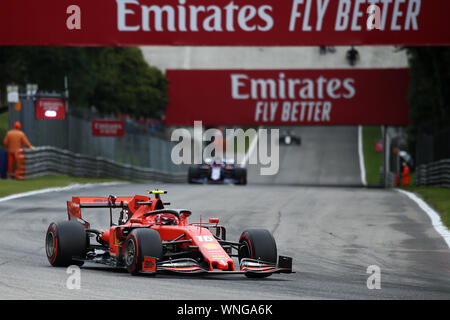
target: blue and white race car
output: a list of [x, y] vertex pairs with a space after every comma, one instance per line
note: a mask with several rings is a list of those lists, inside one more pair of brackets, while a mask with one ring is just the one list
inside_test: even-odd
[[205, 159], [204, 164], [198, 165], [190, 166], [188, 172], [188, 183], [231, 183], [239, 185], [247, 185], [247, 172], [246, 168], [234, 166], [234, 161], [225, 159], [224, 160], [212, 159]]

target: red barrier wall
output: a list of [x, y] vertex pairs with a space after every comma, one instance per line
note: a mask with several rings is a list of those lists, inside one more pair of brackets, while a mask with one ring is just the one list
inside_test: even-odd
[[[450, 20], [447, 15], [450, 10], [450, 1], [446, 0], [244, 0], [61, 0], [2, 0], [0, 6], [0, 45], [115, 45], [220, 45], [269, 46], [302, 45], [380, 45], [384, 44], [403, 45], [450, 45]], [[367, 11], [371, 3], [379, 6], [379, 29], [368, 30], [367, 22], [377, 26], [375, 16]]]

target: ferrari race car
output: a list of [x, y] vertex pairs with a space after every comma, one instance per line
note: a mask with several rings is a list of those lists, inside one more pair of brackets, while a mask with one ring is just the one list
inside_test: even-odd
[[[82, 265], [86, 262], [93, 262], [119, 268], [126, 268], [130, 274], [170, 272], [189, 274], [205, 273], [210, 274], [243, 274], [249, 277], [258, 278], [267, 277], [274, 273], [292, 273], [292, 257], [277, 256], [277, 246], [271, 233], [264, 229], [249, 229], [243, 232], [239, 240], [235, 242], [226, 240], [226, 229], [219, 224], [219, 219], [211, 218], [208, 222], [188, 223], [187, 219], [192, 213], [187, 209], [167, 209], [160, 196], [164, 191], [157, 190], [148, 192], [155, 197], [136, 195], [132, 197], [74, 197], [67, 203], [68, 221], [51, 223], [46, 233], [45, 244], [47, 258], [51, 265], [56, 266]], [[89, 223], [82, 218], [81, 209], [104, 208], [109, 209], [110, 217], [110, 227], [103, 230], [91, 229]], [[121, 209], [118, 224], [113, 224], [113, 209]], [[238, 265], [234, 262], [237, 257]]]
[[232, 183], [240, 185], [247, 185], [247, 172], [246, 168], [240, 167], [236, 167], [233, 161], [227, 160], [218, 160], [206, 159], [203, 165], [190, 166], [188, 172], [188, 183]]
[[288, 130], [281, 133], [279, 139], [279, 144], [282, 145], [293, 145], [293, 144], [297, 145], [301, 145], [301, 138], [293, 133], [289, 130]]

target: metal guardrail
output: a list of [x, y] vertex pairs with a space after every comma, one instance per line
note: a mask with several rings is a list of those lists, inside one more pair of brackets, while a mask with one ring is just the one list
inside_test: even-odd
[[81, 177], [110, 178], [115, 178], [129, 180], [152, 180], [162, 182], [178, 183], [187, 181], [187, 177], [186, 173], [175, 172], [166, 172], [149, 168], [138, 167], [120, 163], [101, 157], [86, 156], [57, 148], [48, 146], [39, 147], [34, 150], [28, 149], [25, 150], [25, 178], [30, 178], [54, 174], [64, 174]]
[[115, 137], [103, 136], [94, 136], [92, 130], [93, 120], [121, 120], [112, 116], [91, 112], [90, 109], [74, 108], [69, 109], [64, 120], [36, 119], [35, 114], [35, 99], [22, 99], [21, 110], [16, 110], [13, 103], [9, 103], [9, 119], [11, 128], [15, 121], [21, 121], [22, 129], [32, 144], [36, 146], [49, 146], [92, 157], [102, 157], [116, 162], [144, 168], [150, 168], [165, 172], [179, 172], [183, 169], [171, 162], [171, 151], [176, 143], [169, 140], [165, 132], [159, 130], [158, 126], [154, 127], [129, 119], [124, 119], [124, 135]]
[[416, 168], [416, 185], [421, 186], [439, 186], [446, 187], [450, 188], [450, 159], [442, 160], [426, 164], [420, 165]]

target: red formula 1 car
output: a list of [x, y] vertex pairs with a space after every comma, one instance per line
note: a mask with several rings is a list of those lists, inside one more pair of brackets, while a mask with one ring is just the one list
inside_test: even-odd
[[[267, 277], [274, 273], [292, 273], [292, 258], [283, 256], [278, 257], [276, 243], [271, 233], [264, 229], [250, 229], [243, 232], [238, 242], [234, 242], [226, 240], [226, 229], [220, 225], [217, 218], [209, 219], [209, 223], [188, 223], [187, 219], [191, 214], [190, 210], [164, 208], [169, 203], [164, 203], [160, 196], [167, 191], [149, 191], [154, 197], [137, 195], [133, 197], [74, 197], [67, 204], [69, 221], [51, 223], [47, 231], [45, 242], [46, 254], [51, 265], [56, 266], [81, 265], [85, 262], [89, 261], [126, 269], [132, 274], [165, 272], [231, 274], [244, 274], [248, 277]], [[110, 213], [110, 228], [105, 230], [91, 229], [89, 223], [82, 218], [81, 213], [82, 208], [108, 208]], [[113, 209], [121, 209], [118, 225], [113, 223]], [[239, 266], [236, 266], [233, 257], [238, 257]], [[95, 238], [96, 244], [90, 242]]]

